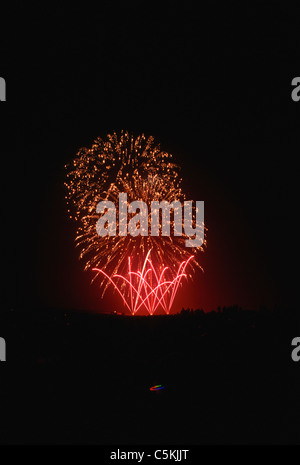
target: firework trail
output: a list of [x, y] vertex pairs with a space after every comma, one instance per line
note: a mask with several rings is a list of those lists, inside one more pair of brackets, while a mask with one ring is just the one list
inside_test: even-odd
[[[160, 274], [157, 272], [150, 259], [150, 250], [147, 255], [141, 271], [133, 272], [131, 269], [131, 258], [128, 256], [128, 271], [127, 276], [116, 274], [111, 277], [102, 270], [94, 267], [93, 270], [98, 272], [105, 276], [108, 281], [112, 284], [122, 298], [124, 304], [133, 316], [140, 309], [146, 309], [151, 316], [158, 308], [162, 308], [166, 314], [169, 314], [174, 300], [180, 284], [183, 277], [187, 277], [185, 271], [189, 262], [193, 257], [192, 255], [188, 260], [181, 263], [175, 277], [172, 276], [168, 278], [166, 276], [168, 269], [167, 267], [163, 268]], [[130, 299], [121, 290], [124, 282], [129, 291]]]
[[[146, 138], [143, 134], [136, 137], [123, 130], [119, 135], [115, 133], [107, 135], [107, 139], [96, 138], [91, 148], [81, 148], [72, 162], [66, 166], [67, 172], [67, 179], [65, 183], [67, 190], [66, 198], [70, 217], [75, 219], [78, 224], [76, 239], [76, 244], [80, 249], [80, 258], [85, 260], [85, 270], [96, 268], [97, 272], [93, 279], [105, 272], [107, 276], [126, 275], [129, 255], [131, 258], [131, 265], [137, 270], [141, 270], [151, 249], [151, 263], [159, 269], [168, 268], [170, 273], [176, 276], [181, 263], [190, 259], [190, 270], [200, 266], [196, 259], [192, 258], [202, 251], [205, 243], [199, 248], [185, 247], [186, 235], [176, 236], [172, 233], [174, 226], [174, 217], [171, 216], [171, 236], [162, 236], [161, 223], [159, 227], [159, 236], [141, 235], [134, 237], [130, 235], [98, 236], [95, 225], [100, 216], [96, 211], [96, 207], [99, 202], [107, 200], [112, 201], [116, 205], [117, 231], [123, 226], [119, 223], [118, 198], [119, 193], [126, 193], [128, 205], [131, 201], [140, 200], [144, 201], [148, 208], [148, 230], [151, 231], [151, 224], [150, 205], [152, 201], [183, 202], [186, 198], [180, 186], [179, 167], [172, 160], [172, 155], [161, 150], [159, 144], [155, 144], [153, 136]], [[103, 293], [111, 282], [107, 280], [103, 284]], [[135, 214], [128, 214], [129, 219]]]

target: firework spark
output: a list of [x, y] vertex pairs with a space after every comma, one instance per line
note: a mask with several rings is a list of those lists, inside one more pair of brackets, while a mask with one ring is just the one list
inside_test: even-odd
[[[200, 247], [184, 247], [187, 237], [183, 232], [181, 236], [174, 236], [174, 218], [171, 216], [171, 236], [163, 236], [160, 224], [158, 236], [146, 235], [131, 236], [118, 234], [123, 225], [117, 222], [117, 234], [113, 236], [98, 236], [95, 225], [100, 216], [96, 211], [97, 204], [101, 201], [111, 200], [116, 206], [118, 219], [118, 193], [126, 193], [128, 205], [134, 200], [143, 200], [150, 210], [151, 201], [183, 202], [186, 198], [181, 188], [181, 180], [179, 176], [179, 166], [172, 161], [172, 155], [161, 150], [159, 144], [154, 144], [154, 138], [141, 135], [136, 138], [123, 130], [119, 135], [114, 133], [105, 140], [98, 137], [90, 148], [81, 148], [73, 161], [67, 166], [66, 195], [70, 217], [77, 221], [76, 245], [80, 248], [80, 258], [85, 260], [85, 270], [95, 268], [97, 272], [93, 279], [100, 275], [113, 276], [127, 274], [128, 256], [131, 256], [131, 266], [137, 270], [141, 270], [151, 249], [151, 265], [158, 269], [167, 268], [172, 276], [176, 276], [182, 262], [189, 260], [191, 272], [196, 266], [201, 268], [195, 257], [205, 244]], [[103, 282], [103, 293], [111, 282], [111, 278]], [[150, 212], [148, 216], [149, 232], [151, 228]], [[156, 292], [161, 293], [161, 285]], [[122, 287], [126, 288], [125, 280]]]
[[[168, 271], [167, 267], [163, 268], [158, 274], [149, 257], [151, 251], [149, 251], [146, 257], [141, 271], [133, 272], [131, 266], [131, 257], [128, 257], [128, 270], [127, 275], [116, 274], [111, 277], [102, 270], [94, 267], [93, 270], [104, 275], [117, 291], [121, 297], [125, 305], [133, 316], [141, 309], [146, 309], [151, 316], [158, 308], [162, 308], [166, 314], [169, 314], [177, 292], [183, 277], [187, 277], [185, 271], [188, 264], [193, 257], [192, 255], [188, 260], [181, 263], [175, 277], [167, 277]], [[124, 282], [128, 289], [127, 293], [122, 289]], [[131, 297], [128, 300], [127, 294]]]

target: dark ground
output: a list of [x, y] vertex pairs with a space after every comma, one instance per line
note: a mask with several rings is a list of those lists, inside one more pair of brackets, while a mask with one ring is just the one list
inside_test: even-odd
[[[7, 372], [0, 380], [1, 415], [0, 443], [8, 444], [205, 444], [300, 444], [300, 403], [299, 396], [300, 366], [291, 359], [291, 339], [299, 334], [299, 320], [285, 310], [246, 311], [233, 307], [205, 314], [200, 311], [182, 313], [172, 316], [134, 317], [68, 312], [50, 309], [30, 312], [21, 309], [0, 313], [1, 336], [6, 339], [8, 363], [0, 365]], [[166, 389], [156, 392], [148, 389], [155, 384], [163, 384]]]

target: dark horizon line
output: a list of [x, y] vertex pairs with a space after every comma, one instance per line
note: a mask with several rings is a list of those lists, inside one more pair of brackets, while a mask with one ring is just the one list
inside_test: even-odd
[[219, 314], [243, 312], [264, 313], [277, 313], [290, 315], [290, 313], [295, 311], [295, 307], [278, 305], [276, 304], [272, 306], [259, 305], [257, 309], [253, 308], [244, 308], [237, 304], [220, 306], [214, 309], [206, 310], [200, 307], [196, 308], [184, 307], [179, 311], [175, 313], [171, 313], [167, 314], [163, 313], [154, 313], [153, 315], [147, 314], [137, 314], [133, 315], [126, 312], [116, 310], [106, 311], [102, 311], [99, 309], [69, 308], [54, 306], [44, 306], [46, 305], [28, 307], [28, 305], [21, 305], [3, 306], [0, 310], [0, 315], [6, 313], [35, 312], [39, 313], [46, 312], [55, 312], [67, 314], [77, 314], [114, 316], [131, 317], [168, 317], [186, 314], [209, 314], [214, 313]]

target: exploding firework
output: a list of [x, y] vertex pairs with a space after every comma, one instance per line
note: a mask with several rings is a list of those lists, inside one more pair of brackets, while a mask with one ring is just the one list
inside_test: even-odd
[[[107, 276], [126, 276], [128, 264], [128, 257], [131, 257], [131, 266], [137, 270], [141, 270], [151, 250], [151, 264], [160, 272], [166, 267], [173, 278], [177, 275], [182, 263], [189, 260], [191, 272], [196, 266], [201, 268], [195, 257], [204, 248], [205, 240], [201, 247], [185, 247], [186, 236], [184, 232], [179, 236], [174, 235], [174, 212], [170, 219], [170, 236], [162, 236], [162, 228], [160, 223], [158, 236], [140, 234], [134, 237], [130, 235], [120, 235], [119, 232], [122, 227], [118, 220], [119, 216], [117, 199], [120, 193], [126, 193], [128, 205], [134, 200], [142, 200], [148, 207], [149, 232], [151, 228], [151, 201], [183, 202], [186, 198], [181, 188], [181, 180], [179, 176], [179, 166], [173, 162], [172, 155], [161, 150], [159, 144], [155, 144], [154, 138], [141, 135], [136, 138], [123, 130], [119, 135], [114, 133], [105, 140], [98, 137], [90, 148], [81, 148], [73, 161], [67, 166], [66, 195], [70, 217], [77, 221], [76, 245], [80, 248], [80, 258], [85, 260], [85, 270], [96, 269], [95, 278], [103, 273]], [[117, 235], [98, 236], [95, 225], [100, 216], [96, 209], [98, 202], [109, 200], [115, 203], [117, 212]], [[112, 280], [108, 279], [103, 282], [103, 293]], [[120, 288], [126, 288], [125, 279]]]
[[[168, 267], [163, 268], [159, 274], [149, 258], [151, 250], [149, 251], [145, 259], [142, 269], [136, 272], [131, 269], [131, 257], [128, 257], [128, 270], [127, 275], [116, 274], [111, 277], [102, 270], [94, 267], [93, 270], [98, 272], [105, 276], [114, 287], [120, 295], [129, 312], [133, 315], [143, 308], [152, 316], [158, 308], [162, 308], [166, 314], [169, 314], [182, 278], [187, 277], [185, 271], [188, 264], [193, 257], [192, 255], [188, 260], [181, 263], [175, 277], [173, 273], [168, 273]], [[122, 289], [124, 284], [128, 292], [129, 299]]]

